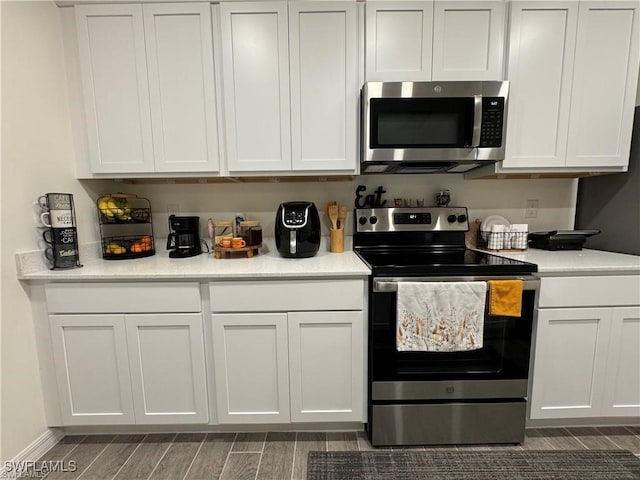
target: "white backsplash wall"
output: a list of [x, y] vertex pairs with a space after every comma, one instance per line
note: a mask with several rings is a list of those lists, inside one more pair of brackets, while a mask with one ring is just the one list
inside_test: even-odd
[[[205, 239], [207, 219], [220, 220], [232, 220], [236, 213], [243, 213], [247, 218], [261, 221], [265, 237], [273, 235], [275, 213], [279, 204], [286, 201], [313, 201], [321, 213], [324, 235], [328, 234], [328, 224], [322, 212], [326, 203], [332, 199], [349, 208], [347, 235], [351, 232], [356, 187], [361, 184], [367, 186], [366, 194], [372, 193], [381, 184], [386, 191], [383, 197], [389, 206], [393, 205], [393, 198], [409, 198], [415, 206], [415, 199], [424, 199], [426, 207], [435, 205], [435, 193], [446, 188], [451, 191], [451, 206], [466, 206], [469, 210], [470, 220], [483, 219], [489, 215], [496, 214], [504, 216], [512, 223], [528, 223], [532, 232], [553, 229], [572, 229], [575, 215], [577, 180], [569, 179], [497, 180], [466, 180], [460, 175], [369, 175], [356, 177], [353, 181], [240, 183], [184, 184], [131, 184], [113, 183], [113, 190], [134, 193], [149, 199], [152, 206], [155, 236], [159, 238], [166, 237], [168, 230], [167, 222], [169, 211], [178, 207], [179, 215], [196, 215], [200, 217], [201, 234]], [[526, 200], [538, 200], [538, 210], [536, 218], [525, 218]]]

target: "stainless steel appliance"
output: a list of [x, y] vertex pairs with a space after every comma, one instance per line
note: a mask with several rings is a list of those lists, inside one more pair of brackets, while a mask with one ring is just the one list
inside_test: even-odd
[[301, 201], [281, 203], [278, 208], [275, 221], [275, 232], [276, 248], [281, 256], [292, 258], [303, 258], [315, 256], [319, 249], [321, 229], [318, 210], [314, 203]]
[[198, 255], [202, 253], [201, 241], [199, 234], [199, 216], [180, 216], [170, 215], [169, 220], [169, 227], [172, 231], [169, 235], [167, 241], [167, 250], [170, 250], [169, 258], [183, 258]]
[[[524, 438], [529, 365], [535, 294], [540, 281], [531, 274], [537, 271], [536, 265], [466, 249], [464, 237], [469, 226], [466, 208], [433, 207], [429, 208], [383, 208], [355, 210], [354, 250], [373, 269], [369, 280], [368, 393], [368, 435], [373, 446], [401, 445], [500, 443], [520, 443]], [[524, 287], [520, 317], [484, 315], [482, 348], [468, 351], [443, 352], [423, 351], [398, 351], [396, 339], [397, 286], [402, 282], [461, 282], [482, 281], [491, 279], [522, 279]]]
[[450, 81], [446, 82], [366, 82], [361, 93], [362, 123], [362, 156], [361, 173], [421, 173], [464, 172], [488, 163], [504, 159], [507, 105], [509, 85], [507, 81]]

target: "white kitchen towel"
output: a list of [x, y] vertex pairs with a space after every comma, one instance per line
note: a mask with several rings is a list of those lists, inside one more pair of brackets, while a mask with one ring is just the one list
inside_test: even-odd
[[398, 351], [420, 351], [443, 352], [466, 351], [480, 349], [483, 345], [483, 333], [487, 287], [485, 282], [398, 282], [397, 303], [397, 337], [396, 346]]

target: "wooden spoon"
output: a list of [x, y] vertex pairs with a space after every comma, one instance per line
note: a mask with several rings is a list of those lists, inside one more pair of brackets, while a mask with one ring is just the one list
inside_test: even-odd
[[337, 229], [337, 222], [339, 218], [339, 213], [338, 206], [334, 204], [335, 205], [329, 205], [327, 208], [327, 212], [332, 225], [332, 229]]
[[338, 228], [344, 229], [345, 222], [347, 215], [347, 207], [342, 205], [339, 209], [339, 215]]

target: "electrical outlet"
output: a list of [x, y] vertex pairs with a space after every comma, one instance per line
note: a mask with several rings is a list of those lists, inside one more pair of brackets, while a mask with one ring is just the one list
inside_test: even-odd
[[538, 207], [539, 203], [537, 199], [533, 199], [535, 200], [526, 200], [525, 218], [537, 218], [538, 211]]
[[167, 204], [167, 213], [170, 215], [180, 215], [180, 206], [177, 204]]

